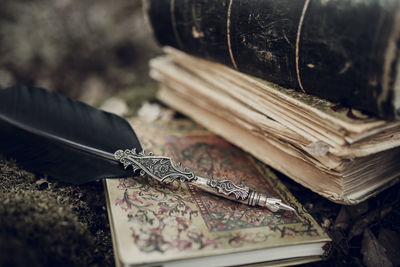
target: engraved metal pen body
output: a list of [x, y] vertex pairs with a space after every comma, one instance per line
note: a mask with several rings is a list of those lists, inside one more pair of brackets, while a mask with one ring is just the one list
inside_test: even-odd
[[179, 164], [173, 165], [171, 160], [169, 157], [161, 156], [155, 156], [151, 153], [146, 155], [144, 151], [137, 153], [135, 149], [131, 150], [127, 149], [128, 150], [119, 150], [114, 153], [114, 157], [123, 164], [125, 168], [132, 166], [133, 171], [139, 170], [142, 175], [147, 174], [151, 177], [161, 182], [171, 182], [177, 180], [181, 182], [188, 182], [200, 189], [218, 196], [222, 197], [251, 206], [256, 206], [265, 207], [274, 212], [275, 212], [281, 209], [284, 210], [294, 211], [293, 208], [283, 203], [280, 199], [269, 197], [264, 194], [251, 189], [247, 186], [242, 184], [238, 185], [232, 181], [227, 179], [223, 179], [219, 180], [215, 179], [196, 176], [193, 172], [186, 168], [182, 171]]
[[256, 206], [265, 207], [274, 212], [275, 212], [281, 209], [286, 210], [294, 211], [293, 208], [283, 203], [280, 199], [268, 197], [267, 195], [261, 193], [251, 189], [244, 185], [238, 185], [234, 184], [231, 180], [225, 179], [219, 180], [207, 178], [197, 176], [191, 183], [201, 190], [238, 202], [251, 206]]

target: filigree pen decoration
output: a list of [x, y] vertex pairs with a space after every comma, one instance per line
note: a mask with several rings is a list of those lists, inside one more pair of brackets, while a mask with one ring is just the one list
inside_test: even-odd
[[241, 199], [244, 200], [248, 197], [250, 189], [246, 186], [244, 185], [236, 185], [230, 180], [222, 180], [210, 179], [207, 183], [208, 185], [218, 191], [218, 192], [223, 194], [227, 196], [233, 194], [234, 196], [237, 200]]
[[154, 156], [151, 152], [146, 155], [144, 151], [137, 153], [135, 148], [131, 150], [127, 149], [125, 150], [117, 150], [114, 154], [115, 159], [119, 160], [124, 166], [125, 169], [132, 165], [133, 171], [139, 170], [142, 175], [147, 174], [151, 177], [161, 182], [172, 182], [176, 180], [182, 182], [189, 182], [198, 188], [207, 192], [245, 204], [252, 206], [266, 207], [274, 212], [280, 209], [294, 211], [293, 208], [285, 204], [279, 199], [268, 197], [267, 195], [257, 192], [242, 184], [238, 185], [234, 184], [233, 181], [227, 179], [219, 180], [196, 176], [193, 172], [186, 168], [182, 171], [180, 163], [174, 165], [169, 157], [159, 156]]
[[146, 155], [144, 150], [141, 152], [137, 153], [135, 148], [131, 150], [127, 149], [125, 150], [117, 150], [114, 154], [115, 159], [119, 160], [123, 164], [125, 169], [132, 165], [133, 171], [140, 170], [141, 175], [147, 174], [161, 182], [172, 182], [178, 180], [182, 182], [187, 181], [192, 181], [195, 177], [194, 173], [188, 169], [181, 170], [181, 163], [174, 165], [169, 157], [159, 156], [154, 156], [152, 152]]

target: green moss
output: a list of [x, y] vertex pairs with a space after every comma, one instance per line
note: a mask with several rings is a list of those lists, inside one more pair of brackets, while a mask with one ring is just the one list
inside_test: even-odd
[[106, 210], [102, 182], [94, 182], [79, 186], [72, 186], [50, 180], [50, 183], [45, 182], [40, 185], [35, 182], [39, 179], [32, 174], [22, 170], [13, 163], [0, 158], [0, 252], [0, 262], [2, 266], [82, 266], [86, 265], [97, 266], [113, 266], [114, 262], [108, 220]]

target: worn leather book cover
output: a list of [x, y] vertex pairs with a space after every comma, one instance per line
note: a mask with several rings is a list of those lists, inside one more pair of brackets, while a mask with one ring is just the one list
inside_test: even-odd
[[398, 117], [400, 109], [399, 74], [400, 6], [399, 1], [351, 0], [347, 1], [331, 0], [227, 0], [220, 1], [204, 0], [144, 0], [145, 11], [156, 38], [161, 45], [171, 46], [197, 56], [222, 63], [241, 72], [253, 75], [284, 87], [294, 89], [321, 97], [386, 118]]
[[176, 162], [181, 162], [183, 166], [189, 168], [199, 175], [216, 179], [226, 177], [237, 183], [244, 183], [270, 195], [279, 198], [296, 209], [296, 213], [287, 211], [274, 213], [266, 209], [252, 207], [217, 197], [182, 183], [164, 184], [145, 176], [126, 179], [107, 179], [105, 184], [108, 204], [109, 217], [112, 230], [116, 263], [122, 266], [201, 266], [219, 266], [238, 265], [264, 262], [275, 263], [284, 261], [288, 264], [319, 260], [328, 247], [329, 238], [314, 220], [294, 198], [280, 182], [271, 170], [238, 148], [188, 120], [175, 120], [168, 122], [148, 122], [133, 120], [133, 125], [145, 149], [156, 154], [170, 156]]

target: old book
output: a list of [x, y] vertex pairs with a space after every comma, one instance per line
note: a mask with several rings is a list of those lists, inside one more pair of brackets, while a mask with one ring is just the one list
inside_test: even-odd
[[170, 106], [187, 115], [229, 141], [254, 155], [254, 156], [314, 191], [338, 203], [355, 204], [372, 196], [398, 181], [400, 176], [400, 167], [397, 162], [400, 155], [400, 122], [380, 120], [366, 115], [354, 109], [343, 107], [322, 99], [299, 92], [282, 88], [276, 85], [233, 70], [220, 64], [201, 59], [171, 48], [165, 48], [168, 56], [151, 60], [151, 76], [160, 82], [161, 87], [158, 97]]
[[174, 47], [194, 55], [225, 64], [241, 72], [247, 73], [285, 87], [308, 93], [366, 111], [385, 118], [399, 117], [400, 112], [399, 55], [400, 25], [400, 2], [392, 0], [387, 1], [355, 0], [344, 1], [328, 0], [225, 0], [221, 1], [203, 0], [144, 0], [146, 13], [156, 38], [161, 45]]
[[327, 252], [329, 238], [313, 219], [280, 182], [270, 169], [241, 150], [189, 120], [182, 119], [168, 122], [148, 122], [133, 120], [132, 123], [145, 149], [159, 154], [171, 156], [174, 160], [195, 171], [197, 175], [218, 178], [226, 176], [238, 183], [244, 181], [252, 187], [282, 199], [295, 208], [296, 212], [283, 212], [273, 213], [268, 210], [251, 207], [227, 200], [198, 190], [183, 183], [166, 185], [145, 177], [125, 179], [107, 179], [105, 183], [108, 208], [113, 240], [116, 262], [118, 266], [229, 266], [264, 262], [269, 263], [290, 265], [320, 260], [322, 255]]

